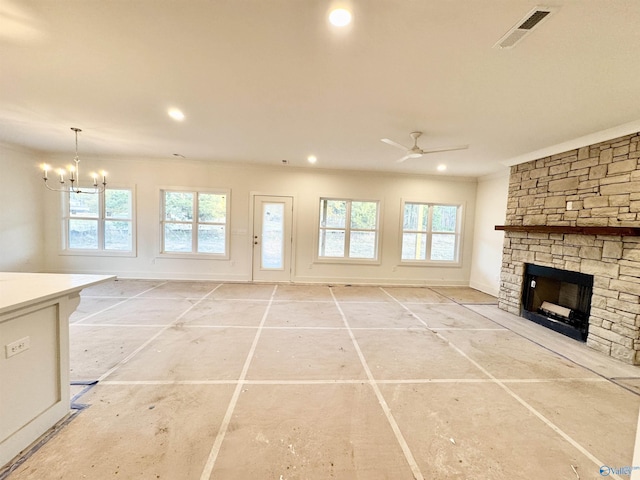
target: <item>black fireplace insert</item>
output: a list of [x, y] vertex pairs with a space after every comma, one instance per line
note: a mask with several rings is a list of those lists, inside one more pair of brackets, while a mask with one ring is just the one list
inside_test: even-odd
[[521, 316], [573, 338], [585, 342], [588, 334], [589, 319], [594, 276], [581, 273], [530, 264], [526, 264], [521, 306]]

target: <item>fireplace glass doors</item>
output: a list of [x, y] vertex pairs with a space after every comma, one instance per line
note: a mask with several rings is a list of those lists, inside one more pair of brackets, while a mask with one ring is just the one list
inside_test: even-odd
[[580, 273], [535, 265], [526, 264], [521, 307], [521, 316], [571, 337], [582, 341], [586, 341], [588, 330], [593, 281], [593, 276]]

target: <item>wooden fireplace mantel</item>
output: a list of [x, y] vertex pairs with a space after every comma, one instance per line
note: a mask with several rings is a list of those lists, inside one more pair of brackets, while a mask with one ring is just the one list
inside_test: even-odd
[[551, 233], [564, 234], [599, 235], [620, 236], [640, 236], [640, 227], [618, 226], [557, 226], [535, 225], [496, 225], [495, 230], [511, 232]]

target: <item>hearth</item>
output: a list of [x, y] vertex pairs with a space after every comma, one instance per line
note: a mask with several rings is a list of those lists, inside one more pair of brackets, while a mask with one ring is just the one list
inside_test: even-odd
[[580, 341], [586, 341], [588, 333], [589, 321], [593, 283], [594, 276], [575, 272], [526, 263], [521, 305], [521, 316]]

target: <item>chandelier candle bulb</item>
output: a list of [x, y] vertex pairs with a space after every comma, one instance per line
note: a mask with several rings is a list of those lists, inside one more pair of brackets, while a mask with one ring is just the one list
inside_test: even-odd
[[[55, 170], [59, 176], [60, 187], [53, 187], [48, 184], [48, 171], [51, 167], [46, 164], [42, 164], [44, 185], [49, 190], [61, 192], [69, 194], [104, 194], [107, 183], [106, 177], [107, 173], [103, 170], [98, 173], [92, 171], [89, 175], [93, 180], [92, 184], [87, 184], [86, 187], [81, 184], [81, 177], [79, 164], [80, 160], [78, 153], [78, 133], [83, 130], [72, 126], [71, 130], [75, 133], [75, 155], [73, 159], [74, 163], [68, 166], [66, 170], [68, 170], [70, 185], [65, 185], [65, 169], [62, 168]], [[99, 184], [99, 176], [102, 176], [102, 185]]]

